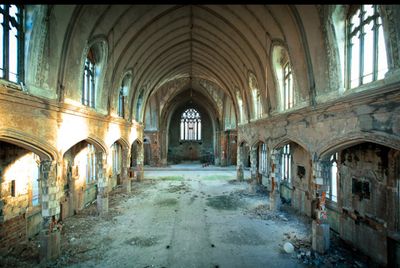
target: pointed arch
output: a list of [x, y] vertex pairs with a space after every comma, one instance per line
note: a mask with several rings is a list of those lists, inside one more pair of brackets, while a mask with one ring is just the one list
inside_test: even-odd
[[15, 145], [19, 146], [33, 152], [38, 155], [43, 160], [55, 160], [59, 159], [59, 154], [56, 148], [49, 144], [43, 140], [26, 133], [17, 130], [11, 129], [2, 129], [0, 132], [0, 140], [11, 143]]

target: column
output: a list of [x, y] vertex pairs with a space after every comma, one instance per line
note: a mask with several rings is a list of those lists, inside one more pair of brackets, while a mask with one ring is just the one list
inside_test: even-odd
[[214, 153], [214, 165], [217, 166], [221, 165], [221, 152], [220, 154], [221, 146], [221, 131], [216, 131], [216, 135]]
[[122, 182], [124, 192], [128, 193], [131, 192], [131, 179], [129, 175], [128, 174], [128, 170], [130, 165], [129, 148], [127, 147], [122, 149], [122, 168], [121, 172]]
[[279, 163], [281, 154], [278, 150], [274, 149], [271, 153], [271, 156], [269, 157], [271, 162], [270, 175], [269, 182], [270, 180], [270, 195], [269, 199], [270, 203], [270, 210], [275, 211], [279, 210], [281, 203], [279, 187], [280, 179], [279, 167], [280, 167]]
[[137, 165], [136, 167], [137, 181], [142, 181], [144, 178], [144, 171], [143, 167], [144, 163], [144, 147], [143, 143], [137, 143]]
[[57, 259], [60, 254], [61, 237], [60, 233], [61, 229], [61, 225], [58, 223], [60, 211], [59, 198], [60, 192], [56, 184], [56, 161], [44, 160], [41, 163], [40, 168], [41, 172], [40, 179], [42, 215], [43, 219], [42, 224], [42, 229], [40, 233], [40, 259], [45, 261]]
[[220, 139], [221, 145], [221, 166], [227, 166], [227, 134], [223, 131], [221, 131], [221, 135]]
[[96, 152], [96, 156], [97, 188], [98, 192], [97, 197], [97, 210], [99, 215], [103, 215], [107, 213], [108, 211], [108, 206], [109, 202], [108, 195], [108, 183], [105, 170], [105, 164], [104, 162], [105, 158], [103, 154], [103, 152], [98, 152], [97, 154]]
[[327, 221], [327, 212], [325, 206], [325, 202], [327, 186], [326, 183], [328, 180], [323, 178], [323, 163], [319, 160], [314, 160], [312, 163], [312, 176], [314, 187], [313, 196], [315, 200], [316, 207], [315, 214], [315, 218], [312, 222], [312, 249], [322, 254], [323, 254], [329, 249], [330, 243], [330, 233], [329, 231], [330, 227]]
[[243, 181], [244, 179], [244, 173], [243, 166], [244, 168], [243, 159], [243, 144], [238, 146], [237, 147], [237, 168], [236, 166], [237, 174], [237, 180], [239, 181]]
[[257, 147], [252, 147], [250, 151], [250, 159], [251, 169], [250, 167], [251, 174], [251, 178], [253, 182], [259, 183], [258, 179], [257, 162]]

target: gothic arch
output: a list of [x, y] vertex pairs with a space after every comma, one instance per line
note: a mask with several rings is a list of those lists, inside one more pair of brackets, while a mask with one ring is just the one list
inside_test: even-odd
[[365, 142], [369, 142], [379, 144], [393, 149], [400, 150], [400, 138], [397, 136], [381, 132], [352, 132], [354, 133], [349, 133], [340, 137], [335, 137], [335, 139], [328, 140], [327, 142], [323, 142], [317, 149], [316, 147], [316, 152], [317, 156], [321, 158], [330, 154], [338, 150], [354, 145]]
[[17, 130], [9, 129], [0, 130], [0, 140], [11, 143], [15, 145], [19, 146], [33, 152], [39, 156], [43, 160], [55, 160], [59, 159], [59, 155], [57, 149], [43, 140], [26, 133]]

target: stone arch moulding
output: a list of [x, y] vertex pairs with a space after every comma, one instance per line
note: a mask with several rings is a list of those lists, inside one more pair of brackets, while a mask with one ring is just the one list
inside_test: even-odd
[[144, 144], [143, 143], [143, 141], [138, 138], [136, 139], [132, 142], [131, 146], [136, 142], [140, 145]]
[[121, 144], [122, 145], [124, 149], [128, 149], [130, 148], [129, 143], [125, 138], [121, 137], [117, 139], [112, 142], [111, 145], [112, 145], [117, 142]]
[[309, 153], [310, 153], [310, 150], [306, 143], [299, 139], [292, 136], [286, 136], [284, 137], [279, 139], [272, 142], [271, 143], [271, 148], [273, 149], [277, 149], [287, 144], [288, 143], [292, 142], [296, 143], [302, 147], [303, 149]]
[[251, 143], [251, 148], [257, 148], [257, 147], [259, 143], [263, 143], [266, 144], [266, 142], [260, 139], [259, 139], [255, 140], [255, 141]]
[[336, 151], [342, 149], [358, 144], [365, 142], [369, 142], [378, 144], [392, 148], [400, 151], [400, 137], [393, 135], [385, 133], [379, 132], [364, 132], [358, 133], [350, 133], [338, 138], [333, 139], [321, 144], [316, 151], [317, 156], [320, 158], [325, 156], [331, 154]]
[[242, 139], [238, 142], [239, 146], [242, 146], [244, 144], [250, 144], [246, 139]]
[[31, 151], [38, 155], [43, 160], [55, 160], [60, 159], [59, 154], [56, 148], [42, 140], [30, 135], [20, 131], [11, 129], [4, 129], [0, 131], [0, 140], [11, 143]]
[[89, 136], [77, 140], [72, 143], [71, 144], [70, 146], [66, 147], [65, 151], [61, 153], [63, 153], [63, 154], [73, 147], [75, 145], [82, 141], [86, 141], [92, 143], [96, 148], [101, 150], [103, 153], [107, 154], [109, 153], [106, 145], [101, 139], [93, 135], [89, 135]]

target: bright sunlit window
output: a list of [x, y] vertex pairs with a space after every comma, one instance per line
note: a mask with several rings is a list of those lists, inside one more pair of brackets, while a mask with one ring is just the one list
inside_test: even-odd
[[282, 180], [286, 181], [290, 183], [291, 181], [291, 158], [290, 145], [288, 144], [282, 148], [281, 155], [281, 170]]
[[201, 140], [201, 119], [200, 115], [196, 109], [191, 108], [187, 110], [182, 114], [181, 118], [180, 129], [181, 131], [180, 136], [180, 140]]
[[330, 159], [331, 164], [330, 173], [330, 178], [328, 187], [327, 196], [328, 198], [335, 202], [337, 202], [337, 184], [338, 164], [337, 160], [338, 156], [338, 153], [336, 153], [332, 155]]
[[267, 171], [267, 148], [265, 143], [262, 143], [260, 147], [261, 148], [260, 155], [259, 160], [260, 158], [259, 169], [260, 171], [265, 174]]
[[354, 88], [370, 82], [384, 78], [384, 76], [388, 69], [385, 42], [383, 32], [382, 22], [377, 5], [362, 5], [350, 15], [347, 22], [347, 40], [348, 44], [347, 65], [347, 88]]
[[292, 74], [291, 67], [289, 62], [287, 62], [283, 67], [283, 88], [284, 110], [289, 109], [293, 107], [294, 103], [293, 85], [292, 78]]
[[95, 107], [95, 69], [96, 71], [95, 64], [94, 54], [92, 50], [93, 49], [90, 49], [86, 58], [84, 68], [83, 85], [82, 100], [82, 104], [83, 104], [90, 107]]
[[23, 81], [23, 53], [24, 49], [23, 47], [24, 43], [22, 6], [16, 5], [9, 5], [1, 4], [0, 8], [0, 77], [13, 82], [18, 83]]

